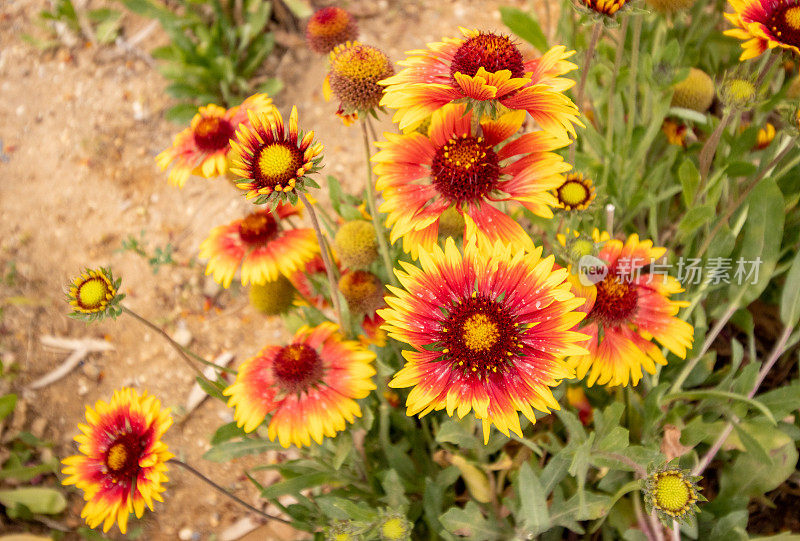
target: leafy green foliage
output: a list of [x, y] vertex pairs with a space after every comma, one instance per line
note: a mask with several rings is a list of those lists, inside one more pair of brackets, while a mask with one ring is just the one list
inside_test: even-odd
[[181, 102], [167, 112], [168, 119], [184, 124], [195, 114], [198, 106], [213, 103], [228, 107], [238, 104], [253, 93], [263, 92], [272, 96], [280, 91], [282, 85], [278, 79], [268, 77], [262, 70], [264, 63], [275, 48], [275, 37], [269, 26], [273, 2], [266, 0], [244, 0], [240, 3], [224, 0], [215, 0], [205, 3], [188, 0], [178, 0], [174, 9], [156, 0], [122, 0], [123, 4], [133, 12], [157, 20], [170, 38], [170, 43], [153, 51], [153, 57], [162, 61], [159, 69], [164, 77], [172, 81], [166, 92]]

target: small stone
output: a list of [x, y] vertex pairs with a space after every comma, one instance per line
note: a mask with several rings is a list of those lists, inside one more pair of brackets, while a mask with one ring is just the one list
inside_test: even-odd
[[194, 532], [189, 528], [183, 528], [179, 531], [178, 535], [179, 539], [183, 541], [187, 541], [191, 540]]
[[81, 368], [82, 373], [90, 380], [96, 381], [100, 374], [100, 370], [92, 363], [87, 363], [82, 364], [84, 365]]
[[187, 347], [192, 341], [193, 337], [191, 333], [187, 327], [185, 321], [182, 320], [178, 322], [176, 331], [173, 334], [173, 338], [180, 346]]
[[87, 392], [89, 391], [88, 386], [88, 382], [83, 378], [79, 378], [77, 387], [77, 392], [79, 396], [84, 396], [89, 393]]

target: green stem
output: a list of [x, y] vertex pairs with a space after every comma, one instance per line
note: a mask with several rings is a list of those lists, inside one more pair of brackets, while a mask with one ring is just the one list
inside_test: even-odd
[[756, 177], [749, 183], [736, 199], [728, 206], [707, 237], [699, 249], [696, 257], [701, 258], [705, 253], [721, 228], [745, 200], [758, 183], [787, 155], [796, 148], [799, 136], [795, 136], [786, 146], [767, 166], [763, 167]]
[[[754, 397], [767, 374], [785, 351], [787, 342], [789, 339], [793, 330], [792, 326], [786, 326], [783, 332], [767, 360], [762, 366], [758, 374], [756, 381], [747, 396], [751, 399]], [[720, 449], [732, 431], [734, 426], [734, 422], [729, 422], [712, 446], [692, 471], [692, 475], [699, 475], [703, 473]]]
[[[165, 339], [178, 353], [181, 358], [197, 375], [208, 383], [214, 385], [192, 361], [186, 348], [178, 343], [161, 328], [142, 316], [128, 308], [127, 306], [121, 305], [122, 311], [154, 331]], [[203, 363], [219, 368], [218, 366], [210, 362], [202, 360]], [[192, 353], [195, 358], [199, 357]]]
[[611, 153], [615, 122], [615, 107], [616, 101], [615, 90], [616, 80], [620, 70], [629, 21], [630, 16], [624, 16], [619, 33], [619, 41], [617, 45], [615, 55], [614, 70], [611, 78], [607, 95], [609, 97], [606, 122], [606, 149], [610, 157]]
[[683, 384], [691, 372], [700, 360], [710, 348], [716, 338], [738, 308], [738, 302], [741, 296], [731, 303], [726, 311], [723, 315], [715, 324], [706, 336], [704, 343], [699, 354], [693, 357], [690, 361], [686, 363], [676, 379], [670, 389], [670, 395], [680, 391]]
[[715, 154], [723, 132], [732, 118], [733, 112], [728, 109], [724, 114], [721, 120], [711, 135], [702, 148], [699, 157], [701, 182], [695, 195], [695, 200], [698, 194], [702, 192]]
[[250, 511], [255, 513], [260, 516], [269, 520], [277, 521], [292, 526], [292, 522], [282, 518], [265, 513], [244, 501], [233, 494], [207, 477], [191, 466], [175, 458], [170, 458], [168, 462], [176, 465], [189, 472], [219, 492]]
[[368, 117], [361, 121], [361, 126], [366, 162], [366, 180], [367, 202], [373, 225], [378, 242], [379, 252], [391, 284], [397, 286], [398, 284], [393, 271], [385, 229], [379, 217], [370, 161], [371, 155], [369, 131], [374, 133], [371, 127], [369, 118]]
[[298, 191], [298, 196], [308, 211], [320, 248], [322, 258], [325, 266], [328, 279], [332, 302], [337, 321], [343, 333], [348, 331], [343, 325], [338, 288], [334, 273], [334, 268], [330, 258], [328, 245], [322, 233], [317, 216], [313, 207], [308, 200], [304, 193]]
[[637, 75], [639, 56], [639, 52], [643, 21], [643, 16], [635, 17], [633, 35], [631, 56], [628, 104], [629, 104], [628, 117], [626, 125], [626, 135], [627, 147], [632, 140], [632, 136], [637, 114], [636, 113], [638, 86]]
[[[576, 98], [575, 105], [580, 109], [582, 106], [587, 77], [594, 51], [602, 33], [603, 24], [596, 23], [593, 27], [589, 44], [585, 54], [580, 79], [576, 91]], [[574, 163], [576, 148], [577, 143], [573, 143], [570, 148], [570, 153], [569, 162]]]

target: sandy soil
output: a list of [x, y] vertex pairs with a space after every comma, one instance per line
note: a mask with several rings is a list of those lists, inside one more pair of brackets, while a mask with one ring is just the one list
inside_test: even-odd
[[[142, 58], [111, 46], [104, 48], [65, 48], [44, 54], [21, 40], [22, 34], [34, 32], [36, 15], [50, 4], [43, 0], [3, 0], [0, 11], [0, 258], [1, 293], [0, 352], [4, 365], [16, 362], [20, 373], [13, 379], [0, 380], [0, 395], [9, 387], [16, 392], [58, 365], [67, 353], [43, 348], [41, 335], [105, 338], [115, 346], [113, 352], [90, 355], [83, 366], [41, 391], [24, 393], [28, 424], [44, 418], [42, 435], [54, 442], [58, 456], [73, 454], [71, 441], [84, 415], [84, 406], [109, 397], [114, 389], [128, 384], [152, 392], [173, 409], [182, 407], [193, 383], [193, 374], [158, 336], [128, 318], [89, 325], [69, 319], [63, 293], [68, 278], [87, 266], [110, 265], [122, 279], [127, 305], [163, 325], [171, 333], [184, 326], [192, 336], [192, 347], [208, 359], [229, 350], [239, 363], [265, 345], [284, 338], [281, 322], [256, 313], [238, 290], [220, 292], [203, 274], [204, 265], [195, 261], [198, 246], [212, 227], [240, 216], [249, 206], [227, 182], [192, 178], [182, 190], [170, 187], [153, 160], [180, 128], [163, 120], [163, 112], [172, 104], [160, 73]], [[405, 51], [456, 33], [458, 26], [503, 30], [496, 5], [525, 2], [439, 1], [357, 1], [341, 4], [360, 16], [361, 41], [382, 47], [395, 62]], [[352, 191], [363, 183], [364, 160], [358, 127], [345, 128], [333, 114], [336, 105], [324, 103], [320, 90], [327, 64], [300, 44], [288, 53], [278, 69], [286, 89], [275, 99], [284, 114], [296, 103], [304, 128], [314, 129], [325, 146], [325, 172], [338, 176]], [[247, 514], [182, 471], [172, 471], [164, 503], [142, 520], [145, 540], [175, 539], [188, 532], [193, 540], [210, 539]], [[165, 438], [172, 451], [242, 497], [258, 505], [257, 493], [241, 472], [269, 457], [254, 457], [222, 465], [201, 460], [214, 429], [233, 418], [223, 404], [209, 399], [181, 424], [176, 423]], [[146, 261], [132, 252], [119, 250], [122, 240], [142, 232], [148, 249], [173, 244], [177, 264], [152, 273]], [[73, 492], [68, 511], [59, 521], [72, 529], [80, 525], [81, 498]], [[247, 539], [292, 539], [297, 536], [286, 529], [267, 525]], [[126, 36], [144, 27], [148, 22], [128, 13], [124, 22]], [[157, 32], [141, 46], [145, 53], [165, 38]], [[216, 296], [216, 306], [207, 311], [206, 296]]]

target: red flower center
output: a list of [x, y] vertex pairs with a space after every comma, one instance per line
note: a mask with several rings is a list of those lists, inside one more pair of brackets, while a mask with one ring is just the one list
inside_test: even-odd
[[638, 297], [636, 284], [621, 279], [613, 273], [615, 269], [611, 268], [607, 277], [601, 282], [596, 285], [596, 300], [591, 311], [590, 316], [610, 325], [619, 324], [629, 320], [637, 306]]
[[251, 214], [242, 220], [239, 226], [239, 235], [243, 242], [252, 245], [263, 245], [273, 238], [278, 231], [278, 227], [277, 222], [270, 213], [261, 211]]
[[772, 32], [777, 41], [791, 45], [800, 48], [800, 6], [797, 1], [780, 2], [777, 6], [769, 15], [766, 25]]
[[482, 378], [492, 373], [501, 372], [509, 359], [519, 352], [519, 329], [508, 312], [501, 303], [479, 296], [475, 296], [463, 301], [451, 309], [443, 328], [440, 343], [443, 352], [450, 361], [468, 375], [472, 374]]
[[108, 448], [106, 452], [104, 461], [105, 465], [108, 469], [108, 474], [120, 481], [124, 480], [128, 481], [137, 475], [139, 471], [139, 460], [143, 451], [148, 445], [149, 438], [145, 437], [140, 437], [133, 433], [129, 432], [119, 435]]
[[314, 13], [308, 24], [308, 30], [313, 34], [319, 36], [328, 36], [336, 34], [345, 30], [350, 21], [350, 15], [344, 10], [335, 6], [329, 6], [321, 9]]
[[203, 151], [212, 152], [224, 149], [228, 147], [230, 138], [234, 135], [235, 130], [231, 123], [223, 118], [217, 117], [203, 117], [194, 128], [194, 138], [196, 146]]
[[502, 70], [510, 70], [512, 78], [519, 78], [524, 76], [525, 70], [522, 54], [509, 37], [497, 35], [492, 33], [482, 33], [477, 36], [468, 39], [457, 49], [450, 67], [450, 74], [451, 78], [458, 72], [473, 77], [481, 67], [490, 72], [495, 73]]
[[499, 159], [493, 149], [480, 137], [476, 138], [470, 135], [463, 135], [459, 137], [454, 135], [445, 145], [438, 149], [431, 167], [433, 185], [441, 194], [456, 203], [480, 200], [496, 188], [500, 175]]
[[273, 372], [276, 378], [283, 388], [290, 392], [299, 392], [304, 390], [321, 378], [323, 367], [322, 360], [315, 349], [308, 345], [300, 343], [283, 347], [278, 353], [273, 364]]

